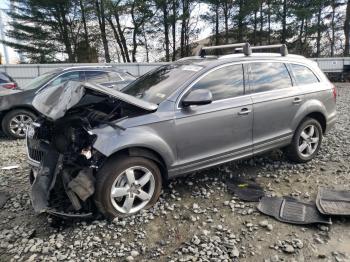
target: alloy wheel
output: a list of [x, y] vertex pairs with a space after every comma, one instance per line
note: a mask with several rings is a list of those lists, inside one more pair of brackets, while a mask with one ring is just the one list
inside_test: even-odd
[[303, 130], [300, 135], [299, 142], [298, 150], [301, 155], [306, 158], [310, 157], [316, 150], [318, 146], [320, 138], [320, 134], [318, 128], [313, 125], [307, 125]]
[[155, 189], [155, 178], [153, 173], [148, 169], [144, 167], [140, 166], [135, 166], [127, 169], [117, 176], [113, 184], [111, 189], [110, 196], [112, 204], [116, 210], [120, 212], [125, 214], [129, 214], [136, 213], [147, 205], [151, 199], [154, 193]]
[[20, 115], [15, 115], [10, 121], [9, 123], [10, 131], [13, 134], [19, 137], [25, 137], [26, 133], [27, 127], [33, 120], [30, 116], [23, 114], [18, 114]]

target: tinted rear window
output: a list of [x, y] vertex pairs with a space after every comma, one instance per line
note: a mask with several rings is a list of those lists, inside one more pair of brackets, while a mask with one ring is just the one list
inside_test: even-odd
[[250, 82], [254, 88], [254, 92], [261, 92], [280, 89], [285, 88], [292, 87], [292, 81], [288, 71], [284, 63], [272, 62], [257, 62], [251, 64], [251, 71]]
[[291, 67], [292, 69], [296, 80], [299, 85], [310, 84], [314, 83], [318, 83], [319, 81], [315, 74], [308, 68], [306, 66], [295, 64], [291, 64]]

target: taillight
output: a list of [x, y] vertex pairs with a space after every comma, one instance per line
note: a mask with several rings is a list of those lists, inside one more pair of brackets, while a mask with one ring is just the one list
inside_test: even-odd
[[16, 89], [17, 88], [17, 84], [15, 83], [7, 83], [0, 86], [7, 89]]
[[333, 85], [332, 89], [334, 101], [336, 101], [337, 95], [337, 90], [335, 85]]

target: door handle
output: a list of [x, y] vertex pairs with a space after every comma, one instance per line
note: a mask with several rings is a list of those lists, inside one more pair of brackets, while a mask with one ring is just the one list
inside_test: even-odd
[[250, 113], [252, 111], [247, 108], [242, 108], [238, 113], [238, 115], [246, 115]]
[[302, 102], [302, 99], [300, 97], [296, 97], [295, 99], [294, 97], [293, 104], [298, 104]]

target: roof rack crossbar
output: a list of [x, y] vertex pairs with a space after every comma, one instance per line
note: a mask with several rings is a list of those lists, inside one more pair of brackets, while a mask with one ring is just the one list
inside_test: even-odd
[[235, 44], [220, 45], [214, 46], [200, 46], [197, 52], [196, 53], [197, 56], [205, 57], [206, 55], [206, 51], [204, 50], [213, 50], [217, 49], [234, 48], [241, 47], [246, 48], [244, 47], [250, 44], [248, 43], [237, 43]]
[[247, 56], [251, 55], [252, 54], [252, 50], [261, 49], [267, 49], [278, 48], [280, 49], [280, 53], [283, 57], [284, 56], [288, 55], [288, 50], [286, 44], [262, 45], [264, 46], [252, 46], [251, 47], [249, 43], [239, 43], [235, 44], [232, 44], [224, 45], [200, 47], [195, 55], [203, 57], [207, 56], [206, 55], [206, 50], [222, 49], [227, 48], [235, 48], [235, 50], [239, 51], [243, 51], [243, 53]]
[[[288, 50], [286, 44], [273, 44], [275, 45], [270, 45], [256, 46], [252, 46], [248, 47], [252, 50], [269, 49], [275, 48], [279, 48], [280, 49], [280, 53], [283, 57], [284, 56], [288, 55]], [[246, 53], [243, 48], [238, 48], [235, 50], [242, 51], [243, 49], [244, 53]]]
[[216, 49], [231, 48], [242, 47], [247, 43], [238, 43], [234, 44], [221, 45], [213, 46], [208, 46], [202, 47], [202, 50], [204, 50]]

